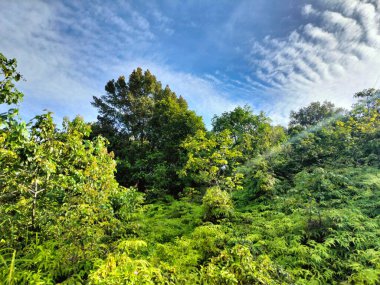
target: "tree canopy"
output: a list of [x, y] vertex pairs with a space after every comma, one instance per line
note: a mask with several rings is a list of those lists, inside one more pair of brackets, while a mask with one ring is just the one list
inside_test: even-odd
[[333, 117], [345, 111], [341, 108], [336, 108], [334, 104], [325, 100], [322, 104], [319, 102], [313, 102], [308, 106], [300, 109], [296, 112], [291, 110], [290, 117], [289, 128], [292, 129], [300, 128], [303, 129], [307, 128], [325, 120]]
[[285, 140], [285, 133], [284, 129], [278, 126], [271, 126], [269, 118], [262, 112], [256, 116], [247, 105], [243, 107], [237, 107], [232, 111], [223, 113], [219, 116], [214, 116], [212, 122], [213, 132], [218, 133], [228, 130], [236, 148], [237, 148], [246, 156], [253, 156], [261, 153], [273, 146]]
[[139, 68], [132, 72], [127, 83], [124, 76], [108, 82], [105, 88], [106, 94], [100, 97], [94, 97], [93, 105], [99, 109], [98, 121], [93, 126], [95, 136], [100, 134], [110, 141], [110, 150], [115, 152], [118, 162], [118, 181], [125, 186], [137, 185], [140, 190], [165, 191], [177, 194], [180, 190], [180, 182], [177, 175], [177, 171], [181, 166], [182, 149], [180, 147], [181, 142], [198, 131], [205, 128], [202, 119], [189, 109], [186, 100], [172, 92], [168, 86], [162, 88], [161, 84], [148, 70], [144, 72]]

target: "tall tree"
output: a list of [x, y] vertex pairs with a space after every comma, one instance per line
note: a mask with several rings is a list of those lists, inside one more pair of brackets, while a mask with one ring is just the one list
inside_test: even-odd
[[100, 97], [94, 97], [93, 105], [98, 108], [99, 112], [98, 120], [93, 127], [95, 135], [100, 134], [107, 138], [110, 142], [110, 149], [115, 152], [118, 163], [118, 170], [117, 177], [119, 182], [126, 186], [137, 185], [140, 190], [144, 190], [155, 188], [160, 192], [165, 189], [174, 194], [180, 191], [181, 186], [178, 180], [177, 171], [180, 167], [182, 150], [179, 145], [187, 136], [195, 134], [197, 130], [204, 129], [204, 125], [201, 118], [197, 116], [194, 112], [189, 110], [186, 102], [181, 96], [179, 97], [167, 86], [163, 89], [161, 83], [148, 70], [144, 72], [139, 68], [132, 72], [127, 83], [124, 76], [119, 77], [117, 81], [113, 80], [109, 81], [105, 88], [106, 94]]
[[98, 122], [101, 127], [110, 127], [120, 133], [127, 136], [128, 139], [143, 143], [146, 135], [146, 130], [147, 124], [152, 115], [152, 111], [154, 103], [154, 97], [158, 96], [161, 89], [161, 85], [152, 74], [148, 70], [143, 73], [141, 67], [133, 71], [129, 78], [129, 82], [126, 82], [124, 76], [120, 76], [116, 81], [112, 80], [107, 83], [105, 87], [106, 94], [99, 98], [94, 96], [93, 105], [99, 109]]

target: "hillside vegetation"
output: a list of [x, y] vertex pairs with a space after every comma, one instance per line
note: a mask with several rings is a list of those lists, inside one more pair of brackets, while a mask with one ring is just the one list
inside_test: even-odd
[[380, 90], [369, 89], [356, 93], [357, 103], [349, 110], [340, 109], [328, 102], [315, 102], [291, 114], [288, 127], [274, 126], [263, 112], [256, 114], [246, 105], [214, 117], [211, 131], [206, 129], [201, 117], [189, 109], [186, 100], [161, 84], [149, 71], [135, 70], [128, 79], [122, 77], [108, 82], [103, 96], [94, 98], [92, 103], [99, 111], [98, 121], [89, 124], [80, 117], [64, 120], [62, 126], [57, 127], [50, 113], [40, 114], [27, 123], [18, 116], [18, 104], [24, 95], [14, 85], [22, 78], [16, 69], [16, 62], [0, 54], [0, 104], [9, 108], [0, 117], [0, 284], [239, 284], [380, 284]]

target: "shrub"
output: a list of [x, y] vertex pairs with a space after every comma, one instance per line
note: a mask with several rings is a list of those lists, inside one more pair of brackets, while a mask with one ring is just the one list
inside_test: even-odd
[[216, 222], [221, 219], [228, 218], [232, 215], [233, 210], [233, 206], [232, 201], [230, 195], [226, 191], [222, 191], [219, 187], [213, 187], [208, 189], [203, 199], [204, 219], [205, 221]]

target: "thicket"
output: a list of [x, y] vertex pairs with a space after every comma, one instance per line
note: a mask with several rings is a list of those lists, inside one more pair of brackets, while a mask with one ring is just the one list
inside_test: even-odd
[[81, 118], [65, 119], [59, 129], [55, 124], [50, 113], [45, 113], [26, 123], [18, 116], [18, 104], [24, 95], [14, 86], [22, 77], [17, 73], [15, 60], [9, 60], [0, 53], [0, 104], [10, 106], [0, 117], [0, 284], [380, 284], [380, 90], [370, 89], [354, 94], [358, 101], [350, 110], [342, 110], [327, 102], [315, 103], [292, 113], [289, 127], [273, 126], [264, 113], [256, 115], [246, 105], [214, 117], [211, 131], [206, 130], [200, 117], [189, 109], [185, 100], [160, 84], [149, 71], [135, 70], [127, 82], [124, 77], [107, 82], [105, 95], [93, 100], [99, 111], [98, 122], [88, 124]]

